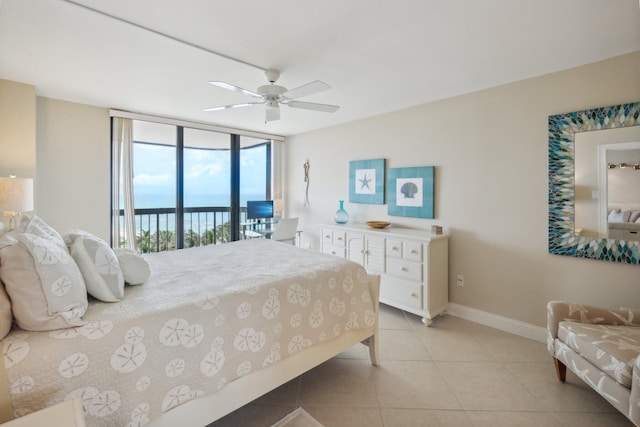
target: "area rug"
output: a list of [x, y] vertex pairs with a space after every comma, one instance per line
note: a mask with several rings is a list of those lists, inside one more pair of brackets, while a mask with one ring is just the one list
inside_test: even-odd
[[284, 427], [282, 426], [291, 427], [324, 427], [324, 426], [307, 413], [303, 408], [299, 407], [271, 426], [272, 427]]

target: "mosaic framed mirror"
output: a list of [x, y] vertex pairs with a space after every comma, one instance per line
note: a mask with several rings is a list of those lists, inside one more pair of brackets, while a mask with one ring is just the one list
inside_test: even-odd
[[549, 253], [560, 255], [633, 264], [640, 264], [640, 241], [587, 237], [576, 233], [575, 220], [575, 149], [576, 135], [582, 132], [596, 131], [634, 126], [640, 126], [640, 102], [636, 102], [548, 116], [548, 161], [549, 165], [548, 176], [549, 180], [548, 195], [549, 210], [548, 239]]

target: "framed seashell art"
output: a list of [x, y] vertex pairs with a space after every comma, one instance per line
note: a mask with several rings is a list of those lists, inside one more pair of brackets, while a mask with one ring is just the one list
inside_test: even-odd
[[425, 218], [434, 218], [434, 166], [428, 166], [426, 167], [388, 168], [388, 181], [387, 185], [388, 199], [388, 215], [399, 216]]

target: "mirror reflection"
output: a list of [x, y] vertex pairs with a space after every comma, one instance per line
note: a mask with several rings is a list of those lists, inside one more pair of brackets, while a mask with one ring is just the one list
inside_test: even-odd
[[583, 237], [615, 239], [629, 241], [640, 241], [640, 127], [630, 127], [578, 133], [575, 136], [575, 234]]

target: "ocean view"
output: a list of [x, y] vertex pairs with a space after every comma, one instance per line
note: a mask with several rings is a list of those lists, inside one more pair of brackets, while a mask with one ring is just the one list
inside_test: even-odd
[[[185, 194], [184, 204], [186, 209], [196, 207], [228, 208], [223, 212], [184, 213], [184, 231], [191, 230], [201, 235], [210, 230], [229, 221], [230, 214], [228, 210], [230, 203], [230, 194]], [[166, 214], [137, 215], [135, 220], [137, 235], [142, 230], [146, 230], [153, 234], [162, 231], [175, 232], [175, 212]], [[134, 194], [134, 208], [142, 209], [176, 208], [175, 194], [159, 193], [151, 194], [150, 193]], [[260, 195], [256, 194], [241, 195], [240, 207], [245, 209], [247, 200], [265, 200], [264, 193]], [[242, 212], [241, 223], [245, 220]], [[123, 226], [123, 218], [120, 225]]]

